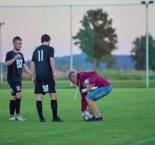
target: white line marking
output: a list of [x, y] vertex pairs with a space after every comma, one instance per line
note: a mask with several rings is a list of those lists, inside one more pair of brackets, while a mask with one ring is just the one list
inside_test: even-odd
[[133, 144], [130, 145], [141, 145], [148, 142], [154, 142], [155, 144], [155, 138], [151, 138], [149, 139], [145, 139], [137, 142]]

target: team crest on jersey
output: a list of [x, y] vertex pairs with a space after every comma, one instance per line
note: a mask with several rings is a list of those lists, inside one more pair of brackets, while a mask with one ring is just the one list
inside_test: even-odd
[[22, 68], [22, 59], [17, 59], [16, 62], [17, 68]]
[[48, 92], [49, 90], [49, 89], [48, 85], [42, 85], [43, 89], [44, 92]]

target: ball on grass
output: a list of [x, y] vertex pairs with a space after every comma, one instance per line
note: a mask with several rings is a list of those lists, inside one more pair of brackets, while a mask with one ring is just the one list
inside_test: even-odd
[[90, 110], [86, 110], [82, 113], [82, 118], [83, 116], [84, 120], [88, 121], [87, 120], [93, 117], [92, 112]]

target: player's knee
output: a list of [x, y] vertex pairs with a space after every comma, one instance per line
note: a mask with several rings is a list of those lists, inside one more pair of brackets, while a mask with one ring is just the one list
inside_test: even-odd
[[37, 100], [40, 101], [42, 101], [43, 95], [42, 94], [38, 94], [37, 96]]
[[57, 98], [56, 93], [52, 93], [50, 94], [51, 100], [57, 100]]
[[16, 96], [11, 96], [11, 98], [10, 99], [15, 101], [16, 100]]
[[86, 97], [85, 100], [86, 98], [86, 102], [90, 104], [90, 103], [94, 102], [92, 98]]

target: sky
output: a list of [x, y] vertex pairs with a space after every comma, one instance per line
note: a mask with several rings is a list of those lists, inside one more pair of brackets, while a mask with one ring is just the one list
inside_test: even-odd
[[[4, 62], [5, 56], [8, 51], [12, 50], [12, 40], [15, 36], [19, 36], [23, 39], [23, 44], [21, 52], [24, 54], [26, 60], [30, 60], [34, 49], [41, 44], [40, 41], [41, 35], [46, 33], [51, 36], [51, 44], [55, 49], [55, 56], [59, 57], [66, 56], [71, 54], [71, 47], [73, 54], [77, 54], [82, 53], [78, 46], [75, 46], [71, 40], [71, 36], [75, 36], [81, 27], [80, 19], [81, 21], [83, 17], [87, 10], [101, 8], [108, 13], [109, 17], [114, 21], [112, 25], [115, 29], [118, 37], [117, 50], [114, 51], [113, 54], [124, 55], [129, 55], [133, 47], [132, 43], [138, 36], [145, 35], [146, 31], [146, 7], [140, 4], [142, 2], [139, 0], [76, 0], [25, 0], [0, 0], [0, 22], [5, 22], [1, 29], [2, 35], [1, 39], [2, 41], [2, 58]], [[149, 32], [155, 39], [155, 4], [149, 6]], [[70, 15], [71, 9], [70, 5], [73, 5], [72, 10], [72, 19], [70, 19]], [[138, 4], [136, 5], [128, 5], [129, 4]], [[121, 5], [125, 3], [126, 5]]]

